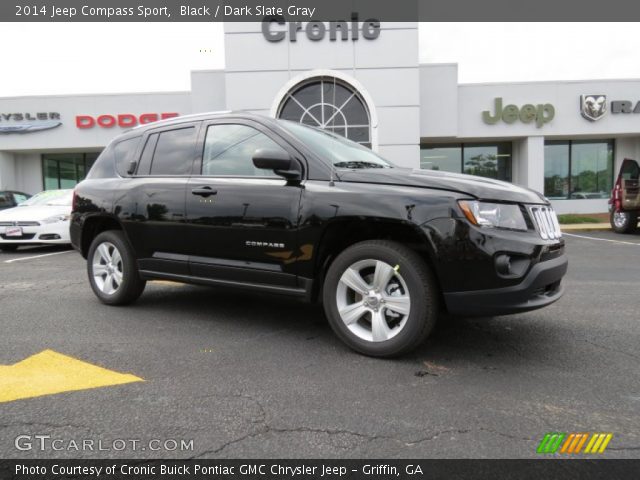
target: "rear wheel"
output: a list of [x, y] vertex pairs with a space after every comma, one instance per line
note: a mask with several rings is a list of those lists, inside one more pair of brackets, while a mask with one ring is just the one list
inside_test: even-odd
[[399, 243], [388, 241], [365, 241], [349, 247], [337, 257], [328, 270], [323, 289], [323, 304], [328, 319], [337, 336], [353, 349], [366, 355], [381, 357], [393, 357], [409, 352], [423, 342], [435, 324], [438, 310], [438, 297], [436, 283], [427, 265], [419, 255]]
[[88, 252], [87, 263], [89, 282], [95, 294], [103, 303], [111, 305], [122, 305], [130, 303], [136, 300], [144, 290], [146, 282], [140, 278], [135, 259], [132, 250], [121, 231], [111, 230], [100, 233], [93, 241]]
[[638, 220], [638, 216], [637, 212], [625, 211], [612, 211], [610, 218], [610, 223], [613, 230], [618, 233], [630, 233], [634, 232], [637, 228]]
[[18, 245], [0, 245], [0, 251], [4, 251], [11, 252], [16, 251], [18, 247]]

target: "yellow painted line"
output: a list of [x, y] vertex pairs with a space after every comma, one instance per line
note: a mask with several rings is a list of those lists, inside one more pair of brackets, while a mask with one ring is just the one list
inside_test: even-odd
[[151, 283], [160, 285], [177, 286], [181, 286], [185, 285], [184, 283], [171, 281], [169, 280], [152, 280]]
[[70, 391], [74, 391], [145, 381], [135, 375], [116, 372], [49, 350], [45, 350], [13, 365], [8, 366], [0, 365], [0, 403]]
[[599, 449], [598, 453], [603, 453], [605, 450], [613, 435], [610, 432], [605, 438]]

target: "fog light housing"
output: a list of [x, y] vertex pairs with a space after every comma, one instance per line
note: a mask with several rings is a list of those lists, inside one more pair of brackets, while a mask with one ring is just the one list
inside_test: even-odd
[[494, 262], [497, 274], [502, 277], [509, 278], [518, 278], [523, 276], [529, 268], [530, 264], [529, 258], [521, 255], [516, 255], [503, 253], [496, 255]]

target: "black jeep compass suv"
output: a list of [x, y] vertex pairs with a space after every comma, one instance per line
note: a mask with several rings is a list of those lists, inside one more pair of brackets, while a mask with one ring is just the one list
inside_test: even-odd
[[295, 123], [246, 114], [225, 113], [184, 116], [135, 128], [114, 139], [99, 157], [86, 178], [75, 189], [71, 229], [72, 244], [87, 259], [89, 283], [100, 301], [114, 305], [134, 302], [144, 290], [146, 280], [159, 279], [277, 293], [321, 302], [334, 332], [353, 349], [372, 356], [393, 356], [409, 351], [421, 343], [430, 332], [440, 311], [458, 315], [496, 315], [521, 312], [544, 307], [560, 298], [567, 261], [556, 216], [546, 199], [536, 192], [507, 183], [473, 176], [398, 168], [371, 151], [334, 134]]

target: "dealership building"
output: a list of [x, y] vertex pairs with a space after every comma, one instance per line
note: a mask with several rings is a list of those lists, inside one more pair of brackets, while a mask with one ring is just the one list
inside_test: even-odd
[[338, 133], [375, 150], [399, 166], [467, 173], [505, 180], [544, 192], [560, 213], [605, 212], [614, 174], [624, 158], [640, 158], [640, 80], [605, 80], [509, 83], [458, 84], [457, 64], [420, 64], [419, 58], [418, 24], [352, 21], [304, 24], [269, 22], [225, 23], [225, 70], [192, 71], [190, 91], [154, 93], [0, 97], [0, 190], [18, 190], [33, 194], [43, 189], [70, 188], [83, 178], [97, 156], [113, 137], [131, 126], [173, 116], [220, 110], [247, 111], [302, 122]]

